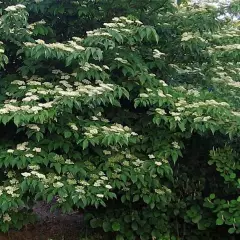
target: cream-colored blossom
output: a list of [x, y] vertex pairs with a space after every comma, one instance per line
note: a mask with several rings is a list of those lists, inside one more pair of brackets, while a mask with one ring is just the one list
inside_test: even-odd
[[33, 148], [34, 153], [35, 152], [39, 152], [37, 153], [41, 152], [41, 148], [37, 147]]
[[155, 159], [155, 156], [153, 154], [149, 154], [151, 155], [148, 155], [149, 159]]
[[25, 177], [30, 177], [31, 175], [31, 173], [25, 172], [20, 174]]
[[7, 213], [3, 215], [3, 222], [10, 222], [12, 220], [10, 216], [9, 217], [9, 213], [8, 215]]
[[95, 195], [99, 198], [104, 198], [104, 195], [102, 194], [97, 194]]
[[65, 185], [61, 182], [55, 182], [54, 184], [53, 182], [53, 187], [58, 188], [60, 188], [64, 186]]

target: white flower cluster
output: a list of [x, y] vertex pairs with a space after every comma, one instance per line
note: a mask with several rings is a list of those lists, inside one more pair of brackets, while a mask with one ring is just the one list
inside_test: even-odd
[[216, 46], [215, 49], [218, 50], [231, 51], [234, 50], [232, 51], [240, 50], [240, 44], [228, 44], [230, 45]]
[[12, 219], [11, 218], [9, 214], [7, 213], [3, 215], [3, 222], [11, 222]]
[[198, 33], [188, 32], [184, 32], [182, 35], [181, 41], [184, 42], [186, 42], [193, 39], [200, 40], [202, 42], [206, 42], [206, 40], [201, 37], [200, 36]]
[[26, 157], [33, 158], [34, 156], [35, 155], [28, 151], [37, 152], [35, 153], [40, 153], [42, 149], [39, 147], [35, 147], [32, 149], [28, 147], [29, 142], [28, 144], [28, 142], [22, 142], [24, 143], [17, 144], [16, 149], [14, 150], [15, 149], [9, 149], [8, 148], [7, 153], [13, 154], [15, 150], [21, 151], [29, 152], [25, 154]]
[[133, 165], [137, 167], [141, 167], [143, 164], [145, 162], [139, 159], [137, 159], [131, 163], [133, 164]]
[[223, 107], [229, 107], [230, 105], [226, 102], [216, 102], [218, 101], [211, 99], [213, 100], [206, 100], [205, 102], [201, 101], [200, 102], [192, 103], [191, 104], [187, 103], [185, 99], [179, 99], [179, 101], [175, 103], [175, 106], [179, 107], [183, 107], [189, 109], [193, 108], [206, 107], [210, 107], [208, 106], [214, 107], [218, 107], [216, 106]]
[[5, 8], [5, 11], [10, 12], [12, 12], [24, 9], [26, 8], [26, 6], [21, 4], [16, 4], [18, 5], [8, 6], [9, 7]]
[[0, 197], [3, 193], [7, 193], [6, 194], [11, 196], [13, 198], [18, 198], [20, 196], [17, 192], [19, 189], [19, 181], [16, 179], [14, 178], [12, 179], [8, 182], [12, 185], [6, 186], [0, 186]]
[[176, 149], [180, 149], [179, 143], [175, 141], [173, 142], [172, 143], [173, 147]]
[[203, 117], [198, 117], [194, 118], [194, 122], [205, 122], [209, 121], [212, 117], [210, 116], [207, 116]]
[[86, 49], [82, 46], [80, 44], [79, 46], [77, 42], [73, 41], [68, 41], [69, 45], [74, 49], [81, 51], [84, 51]]
[[118, 23], [120, 22], [128, 24], [133, 24], [142, 25], [143, 23], [141, 21], [137, 20], [131, 20], [123, 16], [119, 17], [115, 17], [111, 20], [114, 20], [112, 21]]
[[33, 170], [30, 172], [25, 172], [21, 173], [22, 176], [26, 178], [33, 176], [31, 177], [37, 177], [39, 179], [46, 179], [46, 176], [44, 174], [37, 172], [39, 171]]
[[58, 181], [53, 183], [53, 187], [57, 188], [61, 188], [65, 185], [61, 182]]
[[85, 131], [84, 135], [90, 138], [94, 137], [94, 135], [96, 135], [100, 133], [103, 133], [107, 135], [107, 134], [112, 133], [121, 133], [125, 134], [129, 137], [139, 135], [136, 133], [131, 131], [131, 129], [127, 126], [123, 126], [120, 124], [115, 124], [109, 127], [107, 126], [98, 127], [96, 126], [87, 127], [85, 128], [86, 132]]
[[149, 154], [151, 155], [148, 155], [149, 159], [155, 159], [155, 156], [153, 154]]
[[81, 194], [79, 195], [83, 195], [87, 192], [84, 190], [86, 188], [83, 186], [76, 186], [75, 189], [76, 192], [79, 193]]
[[65, 162], [65, 164], [72, 165], [74, 165], [74, 161], [73, 163], [70, 159], [67, 159]]
[[86, 72], [90, 70], [94, 70], [102, 72], [104, 70], [99, 66], [91, 63], [87, 63], [87, 62], [79, 68], [83, 69], [82, 70], [86, 71]]
[[58, 43], [52, 43], [46, 44], [44, 40], [39, 39], [34, 41], [37, 43], [25, 42], [24, 44], [25, 46], [30, 47], [34, 47], [38, 45], [42, 45], [47, 48], [54, 50], [61, 50], [63, 51], [73, 53], [71, 52], [76, 52], [76, 50], [82, 51], [86, 49], [82, 46], [78, 45], [78, 43], [73, 41], [69, 41], [68, 44]]
[[165, 110], [160, 108], [156, 108], [155, 111], [160, 115], [166, 115], [166, 114]]
[[127, 64], [128, 62], [128, 61], [122, 58], [118, 57], [114, 59], [114, 60], [119, 62], [123, 64]]
[[26, 125], [26, 127], [32, 130], [34, 130], [38, 132], [40, 131], [40, 127], [39, 127], [35, 124], [30, 124]]
[[159, 82], [162, 86], [167, 87], [168, 85], [165, 81], [161, 80], [159, 80]]
[[[231, 76], [230, 76], [225, 72], [219, 72], [216, 74], [220, 77], [213, 77], [211, 80], [215, 83], [219, 83], [227, 85], [232, 87], [239, 88], [240, 88], [240, 82], [236, 81], [233, 80]], [[234, 74], [239, 74], [240, 72], [240, 70], [237, 69], [235, 69], [239, 71], [238, 72], [234, 71]]]
[[[72, 86], [67, 80], [71, 77], [68, 75], [63, 73], [59, 70], [52, 70], [56, 74], [61, 74], [60, 78], [65, 80], [60, 80], [58, 85], [53, 86], [53, 84], [49, 82], [43, 82], [43, 79], [37, 76], [33, 76], [25, 81], [21, 80], [14, 80], [11, 84], [19, 86], [18, 88], [22, 90], [23, 86], [25, 90], [26, 86], [32, 87], [25, 93], [25, 95], [22, 100], [22, 103], [19, 100], [17, 103], [16, 99], [11, 99], [7, 100], [0, 110], [0, 114], [4, 114], [16, 112], [20, 111], [28, 113], [32, 113], [36, 114], [40, 111], [45, 109], [50, 108], [62, 101], [61, 97], [79, 97], [84, 95], [89, 97], [106, 93], [106, 91], [114, 91], [114, 85], [110, 84], [106, 84], [100, 81], [98, 86], [90, 85], [90, 81], [86, 80], [84, 81], [86, 84], [79, 82], [74, 82]], [[43, 103], [37, 102], [46, 97], [46, 95], [50, 95], [54, 97], [54, 101]], [[98, 66], [93, 64], [89, 67], [93, 67], [102, 71], [102, 69]], [[31, 103], [31, 105], [26, 105], [26, 103]], [[23, 104], [19, 107], [17, 104]], [[32, 106], [33, 102], [36, 106]]]
[[153, 52], [153, 57], [156, 58], [160, 59], [161, 58], [167, 54], [161, 52], [157, 49], [154, 49]]
[[158, 161], [155, 161], [155, 165], [159, 167], [160, 166], [162, 165], [162, 162]]
[[71, 123], [69, 124], [72, 130], [77, 131], [78, 131], [78, 128], [75, 123]]
[[33, 29], [38, 25], [42, 25], [46, 24], [45, 20], [40, 20], [42, 21], [35, 22], [31, 24], [30, 24], [26, 27], [31, 30], [35, 30]]
[[196, 89], [189, 89], [191, 90], [187, 90], [187, 95], [192, 95], [196, 97], [200, 96], [200, 92]]

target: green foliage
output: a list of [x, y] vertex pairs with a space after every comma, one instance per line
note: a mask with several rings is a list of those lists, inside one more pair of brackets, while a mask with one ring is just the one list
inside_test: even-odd
[[239, 172], [240, 168], [238, 147], [240, 126], [239, 93], [240, 46], [239, 37], [239, 22], [218, 17], [226, 12], [237, 14], [239, 0], [226, 7], [214, 8], [183, 4], [179, 7], [169, 0], [115, 1], [103, 0], [99, 1], [13, 0], [0, 4], [0, 74], [1, 78], [0, 115], [1, 130], [0, 147], [1, 184], [0, 189], [0, 229], [5, 232], [11, 227], [20, 228], [28, 222], [34, 220], [31, 210], [35, 202], [42, 200], [49, 202], [55, 199], [53, 207], [61, 208], [63, 212], [82, 211], [91, 228], [101, 228], [115, 239], [187, 239], [229, 239], [229, 234], [238, 234], [240, 230]]

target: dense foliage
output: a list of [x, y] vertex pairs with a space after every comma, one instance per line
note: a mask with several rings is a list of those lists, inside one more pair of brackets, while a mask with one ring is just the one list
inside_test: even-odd
[[221, 16], [227, 12], [233, 15], [240, 13], [240, 2], [235, 0], [231, 5], [217, 8], [194, 5], [188, 5], [183, 1], [181, 6], [174, 5], [172, 0], [61, 0], [10, 0], [0, 2], [0, 120], [1, 124], [0, 149], [1, 182], [0, 193], [0, 229], [7, 232], [10, 227], [19, 228], [36, 218], [31, 210], [36, 201], [45, 200], [49, 202], [55, 199], [54, 206], [65, 212], [81, 210], [92, 227], [101, 228], [118, 239], [182, 239], [186, 240], [203, 239], [230, 239], [240, 233], [240, 172], [239, 149], [240, 115], [239, 102], [240, 42], [239, 22]]

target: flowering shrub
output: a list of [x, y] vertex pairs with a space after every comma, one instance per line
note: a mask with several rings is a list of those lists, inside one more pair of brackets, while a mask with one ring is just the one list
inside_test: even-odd
[[240, 218], [238, 140], [240, 127], [239, 92], [239, 23], [217, 17], [225, 11], [236, 13], [236, 4], [220, 8], [189, 6], [177, 6], [170, 1], [130, 1], [95, 1], [13, 0], [1, 4], [0, 37], [1, 96], [0, 101], [1, 143], [0, 163], [1, 169], [0, 206], [0, 229], [7, 232], [10, 227], [19, 228], [36, 219], [31, 210], [36, 201], [44, 200], [48, 202], [57, 199], [53, 206], [65, 212], [76, 210], [83, 211], [87, 222], [94, 228], [101, 228], [106, 232], [112, 233], [117, 240], [126, 239], [229, 239], [229, 234], [240, 234]]

